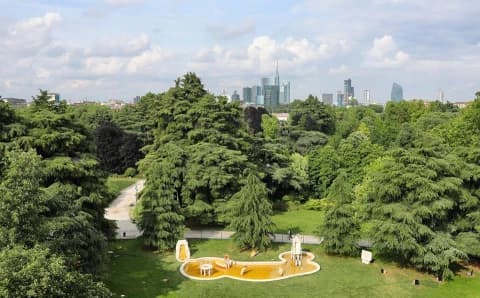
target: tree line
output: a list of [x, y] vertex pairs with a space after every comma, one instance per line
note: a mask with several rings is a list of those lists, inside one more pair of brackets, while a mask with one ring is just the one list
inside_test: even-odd
[[0, 296], [11, 297], [41, 296], [56, 297], [107, 297], [111, 295], [97, 277], [107, 259], [106, 240], [113, 236], [114, 225], [103, 218], [104, 209], [112, 199], [105, 186], [106, 175], [137, 169], [146, 176], [146, 183], [134, 212], [137, 223], [144, 233], [144, 244], [154, 249], [172, 249], [186, 226], [216, 225], [227, 226], [236, 231], [234, 238], [239, 247], [257, 250], [268, 249], [274, 226], [270, 218], [275, 210], [287, 210], [290, 206], [299, 204], [325, 213], [324, 220], [318, 222], [318, 234], [325, 238], [322, 245], [329, 254], [358, 255], [358, 239], [372, 240], [375, 253], [445, 278], [451, 277], [456, 263], [480, 257], [480, 192], [480, 92], [467, 108], [460, 110], [448, 103], [414, 101], [348, 108], [338, 108], [325, 105], [314, 96], [289, 104], [289, 122], [280, 122], [263, 108], [241, 106], [209, 93], [195, 74], [189, 73], [176, 80], [173, 87], [164, 93], [144, 95], [138, 104], [114, 112], [101, 105], [70, 106], [49, 102], [45, 90], [35, 97], [30, 107], [15, 110], [0, 102]]
[[435, 274], [441, 278], [451, 278], [455, 263], [479, 257], [480, 238], [479, 159], [480, 100], [479, 96], [465, 109], [461, 110], [449, 103], [414, 101], [390, 102], [384, 107], [375, 105], [350, 108], [336, 108], [325, 105], [313, 96], [289, 105], [290, 116], [287, 123], [281, 123], [261, 108], [248, 107], [244, 109], [206, 91], [201, 81], [195, 74], [190, 73], [176, 80], [175, 86], [160, 94], [148, 94], [140, 100], [138, 118], [146, 119], [143, 126], [152, 128], [145, 149], [146, 157], [139, 162], [141, 171], [146, 174], [147, 182], [136, 209], [138, 224], [147, 233], [146, 244], [155, 248], [172, 248], [185, 225], [226, 225], [238, 232], [234, 236], [241, 248], [263, 249], [268, 247], [269, 236], [275, 230], [269, 217], [274, 209], [280, 210], [297, 203], [326, 212], [325, 220], [319, 223], [318, 235], [325, 237], [324, 247], [328, 253], [350, 255], [359, 254], [358, 240], [365, 238], [371, 240], [375, 253]]

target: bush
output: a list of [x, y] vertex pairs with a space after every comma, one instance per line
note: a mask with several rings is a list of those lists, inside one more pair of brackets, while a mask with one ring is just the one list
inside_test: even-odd
[[304, 205], [304, 209], [309, 210], [321, 211], [325, 211], [326, 210], [328, 206], [329, 206], [333, 204], [328, 200], [324, 199], [309, 199]]
[[134, 168], [130, 167], [126, 169], [124, 173], [124, 176], [129, 177], [133, 177], [137, 175], [137, 170]]

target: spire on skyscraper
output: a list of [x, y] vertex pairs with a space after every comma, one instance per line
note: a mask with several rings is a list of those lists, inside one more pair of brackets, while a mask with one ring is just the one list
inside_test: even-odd
[[279, 86], [278, 87], [280, 86], [280, 82], [278, 68], [278, 58], [276, 61], [276, 72], [274, 82], [275, 86]]

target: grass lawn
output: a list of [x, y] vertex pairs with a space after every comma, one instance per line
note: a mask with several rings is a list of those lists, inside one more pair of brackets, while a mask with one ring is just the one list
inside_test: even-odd
[[116, 197], [120, 194], [121, 190], [122, 190], [138, 181], [139, 180], [138, 178], [120, 177], [114, 176], [110, 176], [107, 180], [107, 187], [110, 193], [111, 193]]
[[[304, 246], [316, 255], [316, 260], [321, 266], [321, 271], [311, 275], [272, 282], [258, 283], [232, 280], [227, 278], [214, 281], [193, 281], [182, 276], [178, 270], [180, 265], [176, 260], [173, 253], [159, 254], [143, 250], [139, 240], [121, 240], [110, 243], [112, 260], [107, 268], [105, 279], [107, 285], [114, 293], [115, 298], [123, 294], [127, 297], [243, 297], [370, 297], [479, 297], [480, 289], [480, 272], [474, 278], [460, 277], [453, 281], [440, 284], [435, 281], [433, 277], [408, 269], [401, 269], [393, 265], [377, 261], [370, 265], [361, 264], [359, 258], [345, 258], [326, 256], [320, 246]], [[235, 260], [252, 260], [246, 252], [240, 252], [230, 240], [190, 240], [192, 257], [213, 256], [223, 256], [226, 252]], [[257, 256], [253, 260], [277, 260], [278, 253], [289, 250], [289, 244], [280, 244]], [[412, 285], [413, 279], [419, 279], [421, 284], [417, 286]], [[381, 267], [387, 269], [387, 274], [383, 275], [379, 273]]]
[[293, 210], [286, 212], [276, 213], [272, 218], [277, 227], [277, 232], [287, 233], [289, 229], [294, 233], [309, 234], [313, 234], [317, 228], [323, 218], [324, 214], [322, 211], [306, 210], [300, 209], [298, 210]]

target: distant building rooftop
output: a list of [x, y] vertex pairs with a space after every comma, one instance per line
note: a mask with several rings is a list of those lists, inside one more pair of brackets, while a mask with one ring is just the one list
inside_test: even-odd
[[11, 106], [16, 107], [22, 107], [27, 105], [27, 103], [26, 99], [12, 98], [0, 98], [0, 101], [2, 101], [10, 104]]
[[451, 103], [455, 106], [459, 108], [466, 108], [470, 103], [471, 105], [472, 101], [459, 101]]
[[288, 120], [289, 114], [290, 113], [272, 113], [272, 116], [276, 117], [279, 121], [286, 122]]

